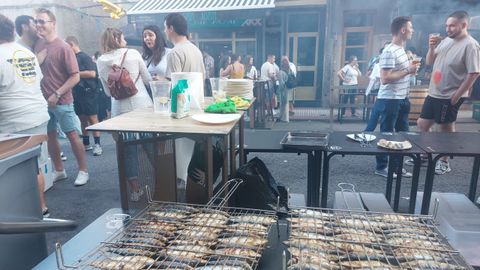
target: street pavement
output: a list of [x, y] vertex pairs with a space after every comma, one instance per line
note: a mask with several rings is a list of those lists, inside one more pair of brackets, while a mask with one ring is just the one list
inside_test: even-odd
[[[91, 152], [87, 152], [87, 162], [89, 167], [90, 181], [85, 186], [75, 187], [73, 183], [77, 173], [77, 167], [75, 159], [71, 151], [68, 141], [61, 140], [62, 150], [68, 158], [64, 163], [69, 179], [55, 183], [53, 187], [46, 192], [46, 199], [52, 218], [70, 219], [78, 222], [79, 226], [75, 231], [47, 233], [47, 242], [49, 253], [53, 252], [56, 242], [64, 243], [109, 209], [120, 207], [120, 202], [116, 154], [116, 150], [111, 135], [103, 132], [102, 137], [103, 156], [94, 157]], [[374, 157], [348, 156], [337, 156], [332, 159], [330, 167], [330, 185], [328, 201], [330, 207], [333, 202], [333, 195], [337, 188], [337, 183], [346, 182], [354, 184], [357, 191], [384, 193], [386, 184], [385, 178], [374, 175], [375, 161]], [[306, 155], [289, 154], [253, 153], [248, 156], [249, 159], [257, 156], [263, 160], [277, 181], [290, 188], [290, 192], [306, 194], [307, 160]], [[452, 172], [442, 176], [435, 176], [434, 191], [445, 192], [455, 192], [467, 194], [473, 162], [472, 158], [461, 158], [455, 157], [451, 162]], [[360, 131], [364, 129], [365, 123], [358, 120], [347, 120], [342, 124], [335, 123], [331, 128], [328, 121], [298, 121], [287, 123], [276, 123], [273, 130], [300, 131], [308, 130], [315, 131]], [[480, 132], [480, 123], [471, 120], [471, 112], [463, 114], [457, 126], [457, 131]], [[405, 206], [409, 202], [405, 199], [409, 194], [411, 180], [403, 178], [401, 194], [401, 205]], [[421, 169], [419, 191], [423, 190], [423, 185], [425, 177], [425, 168]], [[411, 167], [406, 166], [406, 169], [411, 171]], [[416, 127], [412, 126], [411, 130], [415, 131]]]

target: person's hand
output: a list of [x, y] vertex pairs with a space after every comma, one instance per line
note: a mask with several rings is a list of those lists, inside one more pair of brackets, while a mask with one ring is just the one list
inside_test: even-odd
[[57, 98], [56, 94], [52, 94], [52, 96], [51, 94], [47, 100], [48, 104], [48, 107], [54, 107], [56, 106], [58, 101], [59, 101], [59, 98]]
[[416, 74], [418, 71], [420, 67], [420, 66], [419, 62], [418, 64], [415, 64], [411, 63], [407, 69], [409, 75], [410, 74]]
[[457, 96], [458, 95], [454, 94], [451, 99], [450, 102], [452, 106], [453, 104], [453, 106], [457, 104], [459, 101], [461, 97], [457, 97]]
[[431, 49], [435, 49], [437, 47], [441, 40], [441, 37], [437, 35], [430, 35], [429, 38], [429, 48]]

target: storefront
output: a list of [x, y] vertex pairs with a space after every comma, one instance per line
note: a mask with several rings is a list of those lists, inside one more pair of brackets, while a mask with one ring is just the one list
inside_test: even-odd
[[271, 53], [277, 55], [277, 65], [280, 65], [280, 59], [282, 55], [288, 55], [290, 60], [297, 66], [299, 85], [296, 92], [296, 100], [298, 105], [312, 106], [321, 104], [322, 96], [323, 59], [324, 55], [325, 14], [326, 10], [325, 1], [275, 1], [271, 0], [257, 1], [237, 1], [233, 3], [219, 4], [209, 1], [161, 1], [144, 0], [139, 2], [128, 11], [129, 17], [129, 24], [133, 25], [135, 35], [138, 39], [144, 26], [150, 24], [162, 25], [166, 14], [172, 12], [181, 12], [186, 17], [189, 24], [190, 39], [201, 49], [206, 51], [214, 57], [216, 73], [220, 69], [219, 62], [221, 55], [230, 54], [243, 56], [252, 55], [258, 70], [264, 62], [267, 55]]

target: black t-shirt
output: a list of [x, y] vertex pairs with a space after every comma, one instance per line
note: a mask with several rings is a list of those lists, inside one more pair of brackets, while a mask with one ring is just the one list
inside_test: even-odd
[[[92, 60], [90, 56], [85, 53], [81, 51], [80, 52], [76, 54], [77, 61], [79, 66], [79, 71], [95, 71], [97, 74], [97, 69], [95, 64]], [[97, 88], [97, 78], [81, 78], [79, 83], [74, 87], [77, 88], [82, 88], [82, 90], [86, 90], [84, 89], [89, 88], [92, 90], [96, 90]]]

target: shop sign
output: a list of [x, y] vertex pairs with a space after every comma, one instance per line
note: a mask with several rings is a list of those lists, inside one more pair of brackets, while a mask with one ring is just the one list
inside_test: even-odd
[[190, 28], [220, 28], [243, 27], [257, 27], [262, 26], [262, 18], [242, 18], [235, 16], [224, 16], [219, 12], [199, 12], [197, 13], [188, 13], [184, 14], [188, 22]]

